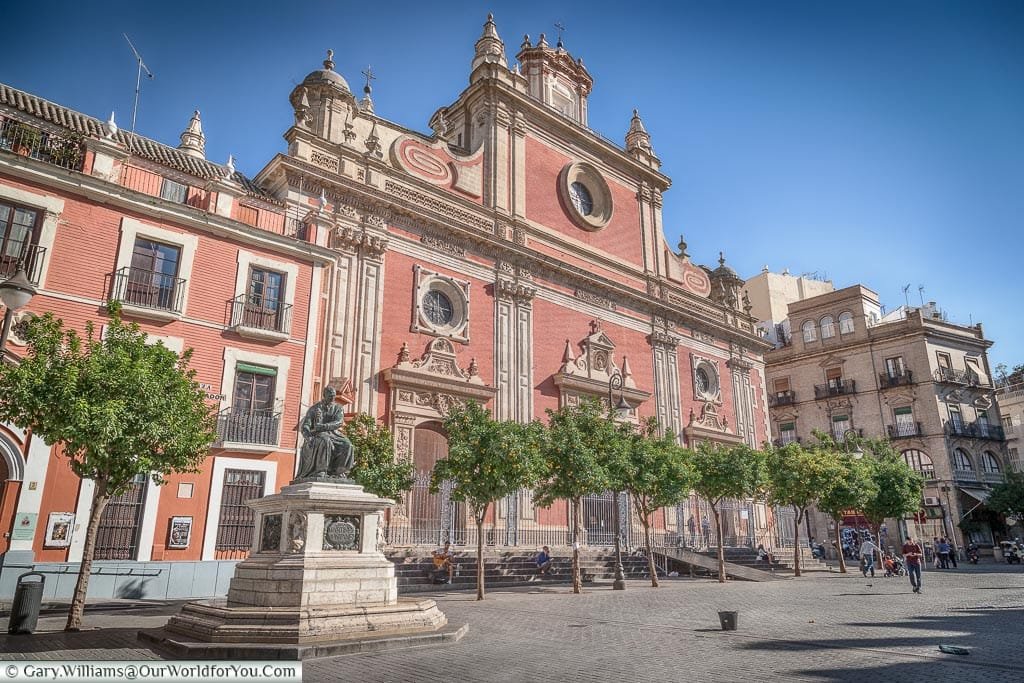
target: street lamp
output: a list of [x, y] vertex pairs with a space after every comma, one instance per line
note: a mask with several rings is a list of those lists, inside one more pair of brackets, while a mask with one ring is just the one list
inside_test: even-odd
[[[614, 536], [615, 568], [613, 586], [613, 590], [625, 590], [626, 586], [621, 555], [620, 508], [620, 491], [614, 490], [614, 522], [613, 526]], [[612, 417], [627, 418], [632, 408], [625, 400], [623, 394], [623, 378], [621, 372], [617, 371], [609, 377], [608, 390], [608, 398], [609, 412]], [[614, 390], [619, 390], [619, 403], [614, 402]]]
[[38, 291], [28, 279], [23, 266], [19, 264], [15, 275], [0, 283], [0, 299], [6, 308], [3, 320], [2, 331], [0, 335], [0, 358], [4, 352], [9, 333], [14, 312], [26, 306]]

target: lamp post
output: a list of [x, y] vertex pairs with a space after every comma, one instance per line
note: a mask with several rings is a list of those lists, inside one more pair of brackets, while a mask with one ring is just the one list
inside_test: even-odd
[[[626, 586], [621, 555], [620, 506], [620, 491], [614, 490], [614, 522], [613, 526], [614, 538], [615, 565], [613, 586], [613, 590], [625, 590]], [[608, 396], [609, 414], [613, 417], [627, 417], [632, 407], [626, 402], [622, 393], [623, 385], [622, 373], [617, 371], [609, 377], [608, 390]], [[620, 391], [617, 405], [614, 401], [614, 390]]]
[[37, 291], [27, 277], [23, 266], [20, 263], [14, 276], [0, 283], [0, 299], [6, 308], [3, 320], [2, 329], [0, 333], [0, 358], [3, 355], [9, 335], [14, 312], [26, 306], [30, 301]]

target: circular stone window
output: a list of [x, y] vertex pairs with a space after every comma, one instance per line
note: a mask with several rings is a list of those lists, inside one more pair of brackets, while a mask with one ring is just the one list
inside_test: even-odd
[[596, 167], [586, 162], [575, 162], [564, 167], [559, 177], [559, 191], [567, 210], [574, 222], [585, 230], [596, 231], [606, 226], [612, 217], [612, 203], [611, 194], [606, 182]]
[[430, 289], [424, 297], [423, 305], [424, 313], [430, 323], [441, 326], [450, 325], [454, 316], [454, 308], [450, 299], [442, 292], [436, 289]]
[[713, 400], [717, 399], [719, 394], [718, 374], [712, 364], [706, 361], [700, 361], [697, 365], [694, 371], [694, 386], [697, 397], [702, 399]]
[[424, 279], [419, 286], [420, 294], [417, 309], [418, 324], [416, 329], [443, 336], [459, 339], [464, 337], [468, 322], [468, 293], [448, 277], [433, 275]]

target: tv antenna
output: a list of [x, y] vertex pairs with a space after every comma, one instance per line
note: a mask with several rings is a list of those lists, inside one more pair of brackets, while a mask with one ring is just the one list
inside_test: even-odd
[[909, 294], [908, 294], [911, 284], [909, 283], [902, 288], [905, 298], [905, 304], [907, 309], [909, 309]]
[[923, 293], [925, 289], [923, 285], [919, 285], [918, 288], [919, 296], [921, 304], [921, 307], [924, 308], [924, 304]]
[[134, 54], [138, 66], [137, 73], [137, 78], [131, 124], [131, 132], [135, 133], [137, 111], [140, 93], [142, 72], [144, 71], [149, 79], [153, 79], [154, 75], [145, 64], [141, 56], [125, 32], [123, 36]]

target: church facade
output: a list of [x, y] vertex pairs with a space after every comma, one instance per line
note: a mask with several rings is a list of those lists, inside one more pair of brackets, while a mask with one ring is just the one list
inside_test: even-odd
[[[661, 205], [669, 184], [638, 112], [623, 117], [626, 144], [618, 147], [587, 127], [587, 101], [595, 82], [585, 66], [561, 45], [523, 39], [513, 68], [491, 17], [474, 47], [468, 88], [429, 119], [430, 135], [406, 129], [375, 114], [369, 86], [357, 97], [330, 55], [290, 93], [295, 123], [286, 131], [287, 151], [272, 158], [252, 180], [203, 159], [198, 114], [176, 150], [125, 132], [113, 134], [99, 122], [8, 88], [1, 114], [21, 125], [42, 124], [53, 135], [70, 126], [85, 154], [74, 166], [37, 163], [8, 144], [0, 154], [0, 189], [0, 194], [40, 207], [52, 247], [31, 313], [55, 310], [76, 323], [103, 316], [102, 299], [116, 295], [118, 273], [130, 278], [134, 251], [126, 239], [148, 238], [157, 263], [148, 273], [189, 286], [173, 315], [126, 309], [152, 336], [198, 348], [212, 404], [227, 420], [221, 440], [198, 477], [150, 491], [134, 524], [145, 526], [124, 562], [165, 572], [157, 561], [207, 563], [232, 559], [217, 549], [224, 525], [245, 526], [236, 511], [224, 516], [228, 475], [275, 491], [295, 474], [297, 417], [331, 385], [348, 412], [367, 412], [390, 426], [398, 457], [411, 459], [418, 473], [415, 487], [392, 515], [387, 544], [476, 543], [464, 512], [446, 494], [427, 491], [430, 468], [448, 452], [441, 422], [448, 406], [472, 400], [486, 405], [499, 420], [545, 420], [545, 411], [595, 398], [623, 408], [629, 421], [651, 417], [690, 447], [705, 440], [758, 446], [769, 438], [764, 371], [765, 342], [758, 334], [739, 278], [722, 257], [713, 267], [692, 263], [683, 241], [674, 249], [666, 241]], [[9, 534], [30, 506], [34, 530], [18, 536], [22, 566], [75, 562], [72, 551], [45, 547], [51, 513], [87, 510], [89, 495], [50, 449], [8, 429], [12, 452], [0, 519]], [[490, 545], [569, 545], [569, 505], [536, 508], [525, 490], [499, 504], [485, 524]], [[728, 543], [777, 545], [772, 514], [762, 506], [734, 500], [725, 514]], [[707, 537], [707, 506], [696, 498], [654, 519], [660, 540]], [[584, 502], [584, 544], [610, 544], [614, 509], [608, 494]], [[83, 219], [72, 226], [48, 202], [65, 191], [88, 217], [99, 204], [114, 206], [108, 229]], [[108, 262], [114, 281], [77, 293], [75, 278]], [[147, 202], [109, 201], [103, 182], [152, 196]], [[174, 555], [170, 538], [186, 516], [193, 541], [187, 553]], [[277, 420], [271, 439], [249, 420], [257, 402]], [[70, 232], [109, 231], [78, 255]], [[158, 289], [158, 309], [178, 295], [178, 284]], [[172, 274], [159, 245], [179, 246]], [[85, 528], [72, 521], [68, 541], [73, 550]], [[241, 320], [218, 310], [235, 301]], [[183, 186], [165, 194], [161, 176]], [[65, 176], [90, 190], [66, 187]], [[277, 311], [288, 305], [287, 329]], [[166, 202], [186, 205], [163, 212]]]

